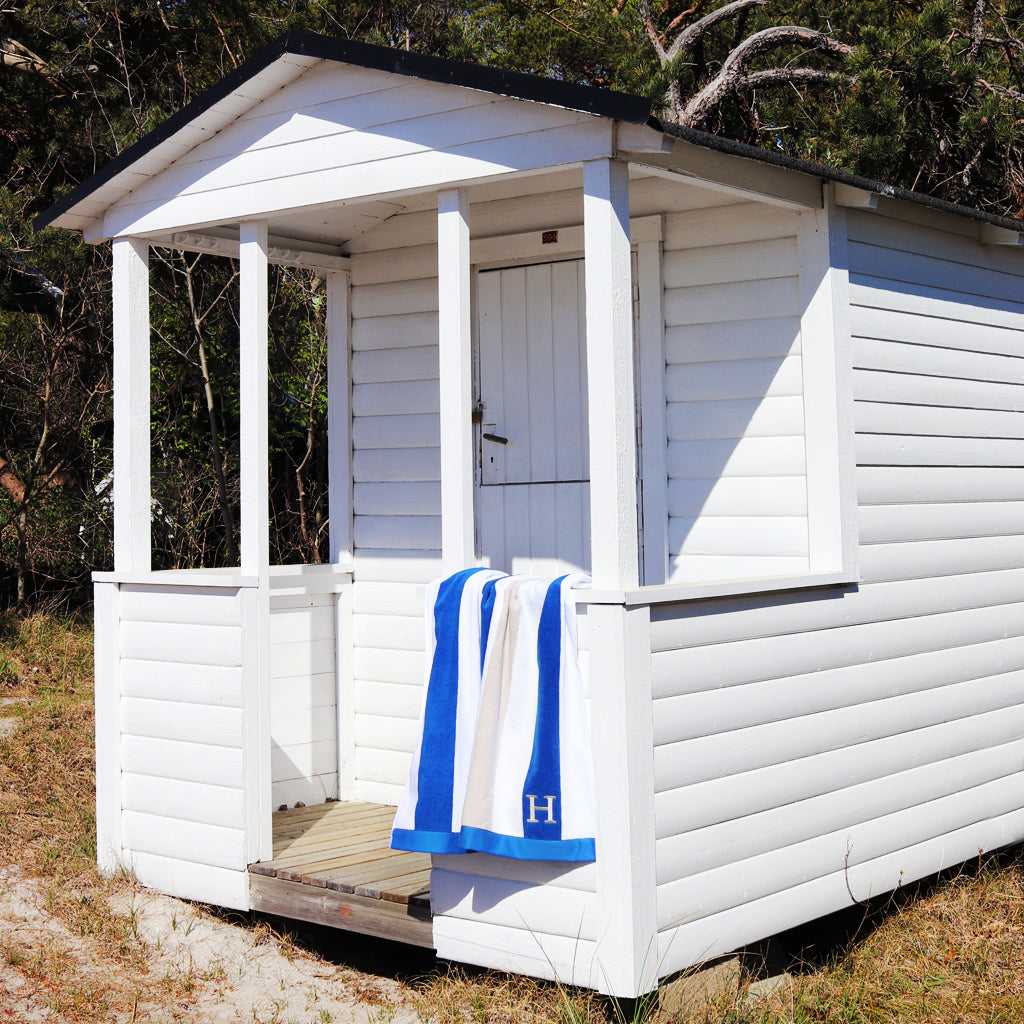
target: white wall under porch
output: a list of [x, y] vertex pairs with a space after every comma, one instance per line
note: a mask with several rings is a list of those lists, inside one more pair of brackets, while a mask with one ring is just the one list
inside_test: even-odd
[[[260, 720], [265, 702], [253, 652], [261, 631], [255, 578], [224, 570], [96, 574], [97, 845], [101, 870], [133, 869], [141, 882], [173, 895], [241, 909], [250, 908], [248, 864], [265, 856], [261, 839], [271, 820], [259, 767], [270, 755], [274, 799], [291, 803], [305, 795], [317, 803], [337, 790], [337, 748], [334, 707], [326, 705], [316, 675], [333, 675], [333, 665], [323, 665], [323, 650], [334, 652], [337, 608], [344, 605], [350, 575], [327, 566], [291, 566], [269, 571], [270, 586], [272, 666], [278, 665], [269, 724]], [[260, 748], [267, 731], [274, 739], [273, 753]]]

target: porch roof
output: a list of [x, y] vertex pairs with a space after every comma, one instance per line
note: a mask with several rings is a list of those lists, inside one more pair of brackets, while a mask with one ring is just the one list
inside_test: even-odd
[[[760, 164], [762, 176], [790, 172], [798, 182], [813, 178], [973, 220], [996, 229], [986, 241], [1018, 242], [1024, 239], [1022, 221], [946, 201], [840, 170], [656, 119], [651, 99], [507, 70], [380, 47], [366, 43], [294, 31], [273, 42], [36, 217], [35, 230], [53, 226], [85, 231], [117, 202], [314, 67], [326, 62], [369, 69], [551, 106], [634, 125], [645, 125], [665, 139], [662, 158], [649, 161], [700, 182], [707, 163], [698, 154], [710, 151], [732, 158], [740, 168]], [[748, 179], [750, 170], [737, 172]]]

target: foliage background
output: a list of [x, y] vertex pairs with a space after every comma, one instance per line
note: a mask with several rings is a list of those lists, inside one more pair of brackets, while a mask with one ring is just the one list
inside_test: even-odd
[[[663, 66], [650, 40], [640, 0], [298, 0], [9, 0], [0, 9], [0, 51], [32, 57], [0, 64], [0, 307], [24, 268], [34, 267], [65, 293], [61, 317], [0, 308], [0, 601], [78, 600], [88, 594], [89, 572], [110, 565], [111, 380], [110, 253], [57, 230], [33, 234], [31, 218], [268, 42], [293, 27], [355, 38], [663, 98], [672, 79], [690, 96], [713, 78], [737, 44], [762, 28], [791, 24], [812, 27], [856, 48], [844, 62], [805, 47], [781, 46], [760, 58], [757, 67], [815, 67], [837, 73], [830, 85], [738, 90], [701, 122], [704, 129], [1010, 216], [1024, 214], [1024, 168], [1021, 156], [1024, 86], [1019, 35], [1023, 0], [759, 0], [709, 31], [674, 63]], [[238, 437], [236, 269], [229, 261], [157, 251], [152, 258], [154, 566], [227, 565], [235, 560]], [[326, 555], [325, 394], [322, 284], [306, 273], [272, 271], [271, 404], [272, 557], [278, 562], [319, 561]], [[664, 42], [724, 4], [719, 0], [649, 0], [653, 27]]]

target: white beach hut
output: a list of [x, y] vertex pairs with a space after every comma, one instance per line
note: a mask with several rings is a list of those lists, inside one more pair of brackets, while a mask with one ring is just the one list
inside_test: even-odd
[[[101, 867], [131, 866], [144, 884], [187, 898], [276, 913], [430, 946], [445, 958], [571, 981], [630, 998], [686, 966], [1024, 837], [1024, 270], [1021, 225], [653, 120], [648, 100], [346, 41], [294, 33], [271, 46], [126, 152], [38, 219], [114, 246], [116, 566], [96, 576], [97, 823]], [[597, 861], [584, 865], [386, 853], [382, 839], [407, 776], [422, 698], [424, 584], [442, 573], [478, 564], [553, 575], [566, 566], [592, 571], [593, 588], [578, 592], [582, 662], [590, 698], [598, 814]], [[150, 571], [148, 250], [152, 245], [237, 256], [241, 270], [241, 565], [234, 570]], [[267, 262], [311, 267], [325, 274], [329, 299], [331, 565], [274, 567], [267, 558]]]

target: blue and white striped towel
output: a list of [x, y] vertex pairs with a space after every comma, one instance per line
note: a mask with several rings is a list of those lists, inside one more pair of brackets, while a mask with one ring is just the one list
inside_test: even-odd
[[427, 596], [427, 651], [429, 670], [420, 738], [392, 833], [393, 848], [439, 853], [485, 852], [524, 860], [593, 861], [596, 818], [588, 720], [578, 659], [572, 586], [588, 579], [580, 575], [551, 580], [479, 569], [464, 571], [430, 585]]

